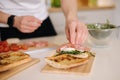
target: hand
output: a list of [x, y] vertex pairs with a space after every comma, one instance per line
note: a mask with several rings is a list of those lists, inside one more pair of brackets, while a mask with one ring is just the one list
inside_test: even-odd
[[35, 31], [42, 23], [43, 22], [33, 16], [16, 16], [15, 18], [14, 27], [15, 27], [20, 31], [24, 33], [30, 33]]
[[88, 32], [87, 28], [85, 24], [76, 19], [77, 20], [68, 20], [66, 26], [65, 33], [66, 31], [66, 36], [70, 43], [75, 44], [83, 44], [87, 38], [88, 34]]

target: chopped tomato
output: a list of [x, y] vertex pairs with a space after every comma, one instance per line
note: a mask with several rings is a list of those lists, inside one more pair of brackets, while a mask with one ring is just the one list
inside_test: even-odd
[[21, 49], [26, 50], [28, 49], [28, 46], [24, 45], [21, 45]]
[[3, 52], [4, 47], [1, 45], [0, 46], [0, 53]]
[[21, 43], [19, 46], [18, 44], [20, 50], [22, 47]]
[[0, 45], [4, 46], [8, 46], [9, 45], [7, 41], [0, 41]]
[[19, 46], [18, 45], [14, 43], [15, 44], [11, 44], [10, 46], [10, 50], [13, 51], [18, 51], [19, 50]]
[[14, 43], [10, 44], [6, 41], [0, 41], [0, 53], [5, 52], [13, 51], [17, 51], [21, 49], [23, 50], [27, 50], [29, 47], [28, 46], [24, 44], [20, 44]]
[[3, 52], [7, 52], [11, 50], [10, 49], [9, 46], [5, 46], [7, 47], [4, 47]]

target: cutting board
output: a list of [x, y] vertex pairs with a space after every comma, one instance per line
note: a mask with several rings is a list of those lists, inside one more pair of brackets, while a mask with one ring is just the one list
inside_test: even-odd
[[4, 72], [0, 72], [0, 80], [5, 80], [14, 75], [20, 72], [33, 65], [36, 63], [38, 63], [40, 60], [41, 59], [33, 58], [31, 61], [24, 64], [18, 66], [10, 70]]
[[57, 69], [50, 66], [48, 64], [44, 66], [42, 70], [41, 69], [42, 72], [51, 73], [63, 73], [61, 74], [65, 73], [70, 74], [68, 73], [73, 74], [86, 75], [88, 75], [90, 72], [92, 68], [93, 60], [94, 62], [94, 57], [91, 57], [88, 62], [89, 63], [87, 63], [83, 65], [72, 68], [68, 69]]

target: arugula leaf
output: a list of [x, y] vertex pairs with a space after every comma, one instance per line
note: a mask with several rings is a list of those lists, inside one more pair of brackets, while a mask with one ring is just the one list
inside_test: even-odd
[[60, 54], [74, 54], [75, 55], [83, 53], [83, 52], [76, 50], [72, 51], [61, 51]]
[[[93, 24], [88, 24], [87, 27], [89, 29], [110, 29], [115, 28], [115, 25], [110, 24], [110, 21], [108, 20], [106, 20], [106, 23], [102, 24], [100, 23], [96, 23], [99, 25]], [[98, 28], [98, 26], [99, 26], [99, 27]]]
[[90, 52], [89, 52], [90, 55], [94, 57], [96, 56], [92, 53]]
[[64, 54], [68, 54], [79, 55], [77, 54], [87, 53], [92, 56], [95, 57], [95, 56], [92, 52], [86, 51], [83, 52], [76, 50], [72, 51], [62, 51], [59, 53], [53, 56], [58, 56]]

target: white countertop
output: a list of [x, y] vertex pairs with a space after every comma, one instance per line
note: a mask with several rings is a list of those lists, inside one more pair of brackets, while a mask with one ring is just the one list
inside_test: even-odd
[[[49, 51], [52, 49], [45, 49], [32, 51], [26, 52], [28, 53], [33, 57], [39, 58], [41, 61], [38, 63], [32, 66], [9, 78], [8, 80], [120, 80], [120, 40], [115, 39], [109, 47], [105, 48], [92, 48], [92, 52], [93, 50], [96, 54], [96, 56], [93, 64], [92, 69], [90, 74], [86, 76], [75, 75], [71, 74], [54, 74], [46, 73], [42, 73], [41, 70], [45, 65], [46, 64], [44, 60], [44, 57], [49, 55]], [[49, 41], [59, 44], [61, 44], [67, 41], [65, 38], [65, 36], [61, 35], [63, 36], [49, 37], [43, 39], [49, 39]], [[39, 38], [36, 40], [42, 39], [44, 38]]]

